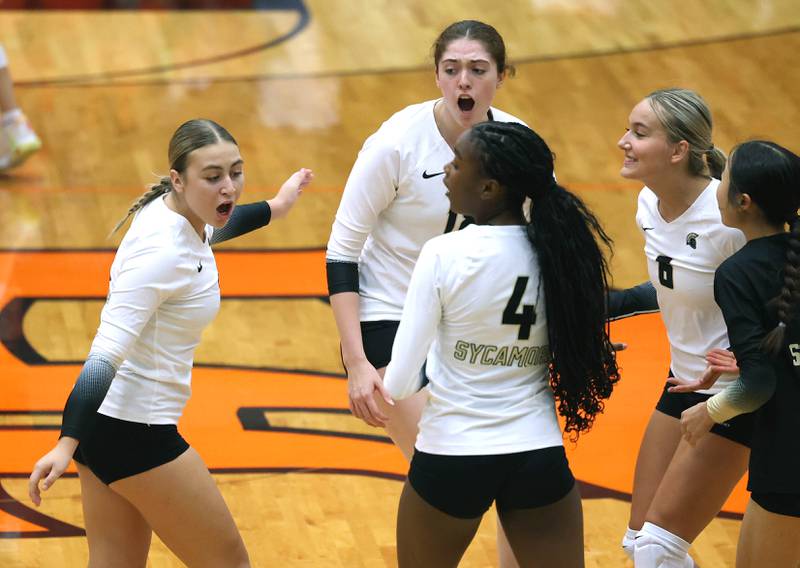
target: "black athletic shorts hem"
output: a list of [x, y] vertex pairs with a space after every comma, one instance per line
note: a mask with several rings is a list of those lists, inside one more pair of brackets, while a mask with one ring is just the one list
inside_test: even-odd
[[394, 341], [399, 325], [399, 321], [385, 320], [379, 321], [365, 321], [360, 323], [364, 350], [367, 359], [374, 368], [379, 369], [387, 366], [391, 359], [391, 355]]
[[800, 517], [800, 494], [796, 493], [792, 494], [760, 492], [751, 492], [751, 496], [752, 500], [764, 509], [771, 513], [787, 516], [796, 517]]
[[[371, 365], [376, 369], [387, 367], [391, 359], [393, 345], [400, 322], [393, 320], [380, 320], [378, 321], [366, 321], [360, 322], [362, 337], [362, 342], [366, 358]], [[425, 366], [423, 363], [422, 374], [422, 383], [421, 388], [426, 386], [430, 382], [425, 372]], [[347, 369], [342, 358], [343, 368]]]
[[564, 498], [575, 486], [575, 479], [569, 467], [563, 446], [556, 446], [511, 454], [458, 456], [429, 454], [416, 449], [409, 469], [408, 482], [421, 498], [437, 509], [456, 518], [473, 519], [482, 516], [495, 501], [499, 511], [537, 508], [552, 504]]
[[[735, 417], [726, 422], [719, 424], [715, 423], [709, 432], [750, 448], [755, 425], [755, 414], [747, 413]], [[694, 392], [686, 393], [669, 393], [667, 388], [674, 386], [667, 382], [655, 409], [679, 420], [683, 411], [709, 399], [712, 395]]]
[[89, 468], [106, 486], [118, 480], [136, 475], [173, 461], [188, 449], [189, 445], [177, 431], [177, 426], [173, 424], [161, 425], [150, 425], [122, 420], [97, 413], [95, 424], [92, 430], [79, 444], [73, 457], [75, 461]]

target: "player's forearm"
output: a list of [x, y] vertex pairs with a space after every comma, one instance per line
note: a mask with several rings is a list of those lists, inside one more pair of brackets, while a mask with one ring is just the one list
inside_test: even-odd
[[337, 327], [339, 331], [342, 350], [342, 357], [345, 365], [350, 365], [355, 362], [366, 358], [364, 351], [360, 325], [359, 296], [356, 292], [343, 292], [329, 296]]

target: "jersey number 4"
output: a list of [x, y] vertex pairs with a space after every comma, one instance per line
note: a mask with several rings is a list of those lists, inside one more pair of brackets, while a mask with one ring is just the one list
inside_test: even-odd
[[502, 323], [510, 325], [520, 325], [518, 339], [523, 340], [529, 339], [531, 327], [536, 321], [536, 313], [534, 305], [522, 305], [522, 313], [518, 313], [521, 301], [529, 279], [528, 277], [518, 277], [510, 299], [504, 310], [503, 314]]
[[673, 268], [671, 265], [672, 257], [661, 255], [656, 258], [658, 264], [659, 280], [660, 284], [670, 289], [674, 288], [673, 281]]

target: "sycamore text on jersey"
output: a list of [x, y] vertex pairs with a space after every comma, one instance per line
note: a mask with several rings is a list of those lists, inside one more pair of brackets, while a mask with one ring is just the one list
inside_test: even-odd
[[500, 346], [474, 343], [458, 340], [455, 345], [454, 358], [460, 361], [464, 361], [469, 357], [470, 364], [477, 364], [496, 366], [508, 366], [529, 367], [549, 363], [550, 359], [550, 352], [549, 345], [537, 346]]

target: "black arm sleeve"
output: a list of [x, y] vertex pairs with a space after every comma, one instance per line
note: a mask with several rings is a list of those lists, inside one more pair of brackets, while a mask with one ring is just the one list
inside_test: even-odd
[[634, 287], [622, 290], [614, 289], [609, 290], [607, 300], [607, 318], [611, 321], [641, 314], [658, 312], [659, 310], [656, 291], [651, 281], [647, 281]]
[[80, 441], [92, 427], [95, 415], [103, 401], [116, 373], [115, 367], [106, 359], [91, 353], [84, 365], [68, 399], [63, 413], [61, 435], [75, 438]]
[[767, 332], [764, 325], [763, 314], [766, 306], [749, 280], [734, 271], [735, 265], [725, 264], [718, 269], [714, 281], [714, 293], [716, 302], [720, 307], [727, 326], [731, 349], [734, 353], [740, 370], [740, 377], [728, 387], [727, 404], [740, 413], [752, 412], [760, 407], [772, 397], [776, 388], [777, 378], [770, 356], [763, 351], [760, 346]]
[[327, 260], [326, 265], [327, 279], [329, 294], [330, 295], [346, 292], [359, 292], [359, 283], [358, 264], [354, 262]]
[[267, 225], [271, 219], [271, 210], [269, 204], [265, 201], [236, 206], [231, 217], [225, 226], [220, 229], [215, 229], [209, 244], [213, 245], [242, 235]]

